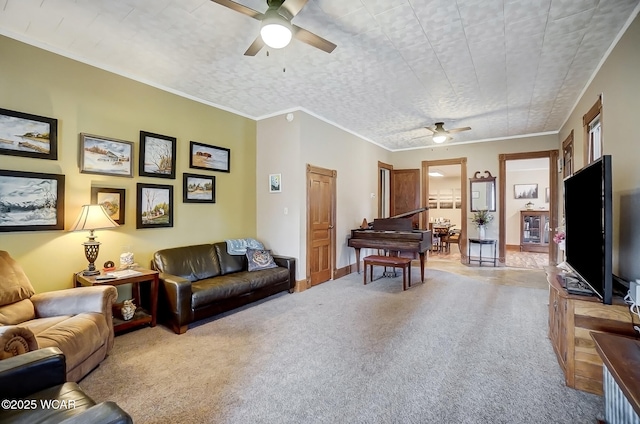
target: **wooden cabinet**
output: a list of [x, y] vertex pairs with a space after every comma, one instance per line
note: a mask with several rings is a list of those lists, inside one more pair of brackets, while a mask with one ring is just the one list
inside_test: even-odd
[[549, 284], [549, 301], [548, 334], [560, 366], [565, 376], [565, 383], [569, 387], [599, 395], [603, 394], [603, 378], [602, 361], [596, 349], [591, 332], [607, 333], [635, 337], [635, 331], [632, 327], [640, 321], [636, 315], [630, 313], [628, 307], [621, 298], [614, 298], [613, 305], [604, 305], [597, 297], [570, 295], [562, 286], [558, 279], [559, 271], [556, 267], [548, 267], [546, 271]]
[[549, 211], [543, 210], [524, 210], [520, 212], [520, 223], [521, 227], [520, 240], [520, 250], [533, 252], [548, 253], [549, 245]]

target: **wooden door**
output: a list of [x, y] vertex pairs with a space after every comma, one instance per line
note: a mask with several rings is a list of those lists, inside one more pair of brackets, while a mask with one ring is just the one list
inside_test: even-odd
[[307, 287], [313, 286], [332, 279], [335, 273], [335, 227], [336, 171], [311, 166], [307, 164]]
[[[420, 169], [404, 169], [402, 170], [392, 170], [392, 175], [391, 182], [392, 186], [391, 193], [391, 216], [393, 216], [421, 208], [420, 207]], [[417, 214], [412, 218], [413, 228], [418, 228], [420, 216]]]

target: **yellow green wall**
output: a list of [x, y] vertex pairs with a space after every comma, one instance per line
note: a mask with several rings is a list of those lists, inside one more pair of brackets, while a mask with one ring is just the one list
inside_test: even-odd
[[[73, 60], [0, 36], [0, 108], [58, 119], [58, 161], [0, 155], [0, 169], [61, 174], [66, 175], [65, 212], [65, 230], [72, 225], [83, 204], [90, 203], [91, 186], [126, 188], [125, 225], [112, 230], [97, 231], [98, 239], [102, 244], [96, 265], [111, 259], [117, 263], [122, 246], [131, 246], [137, 263], [148, 267], [153, 251], [167, 247], [221, 241], [228, 238], [256, 237], [256, 121], [139, 83]], [[61, 231], [44, 231], [0, 232], [0, 249], [8, 251], [23, 267], [37, 292], [72, 287], [72, 274], [85, 268], [86, 263], [81, 243], [86, 240], [86, 233]], [[78, 148], [79, 132], [134, 142], [134, 178], [86, 174], [80, 174], [78, 166]], [[174, 224], [172, 228], [136, 229], [136, 186], [137, 182], [174, 185]], [[175, 180], [138, 176], [139, 134], [142, 130], [177, 138], [177, 171]], [[189, 169], [189, 141], [231, 148], [231, 173], [226, 173]], [[182, 175], [185, 171], [216, 176], [216, 204], [182, 204]]]

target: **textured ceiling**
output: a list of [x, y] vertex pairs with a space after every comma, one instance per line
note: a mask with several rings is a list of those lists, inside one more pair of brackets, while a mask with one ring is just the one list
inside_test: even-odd
[[[292, 22], [338, 45], [331, 55], [295, 40], [287, 48], [249, 57], [242, 55], [259, 33], [260, 22], [207, 0], [0, 0], [0, 33], [95, 66], [256, 119], [301, 109], [392, 150], [431, 146], [430, 132], [424, 128], [442, 120], [447, 128], [470, 126], [472, 130], [456, 134], [447, 144], [488, 140], [558, 131], [607, 52], [638, 11], [638, 0], [310, 0]], [[264, 13], [267, 7], [265, 0], [238, 0], [241, 4]]]

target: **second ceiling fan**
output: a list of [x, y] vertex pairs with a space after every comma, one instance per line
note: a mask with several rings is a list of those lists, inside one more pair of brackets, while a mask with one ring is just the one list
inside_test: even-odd
[[424, 127], [433, 133], [432, 138], [433, 142], [438, 144], [442, 143], [451, 138], [451, 134], [457, 133], [459, 132], [471, 130], [471, 127], [464, 127], [456, 128], [448, 130], [444, 129], [444, 122], [437, 122], [434, 127]]
[[272, 48], [282, 48], [289, 44], [292, 37], [312, 46], [329, 53], [335, 49], [337, 45], [290, 22], [306, 4], [308, 0], [267, 0], [268, 10], [262, 13], [230, 0], [212, 0], [213, 2], [261, 21], [260, 33], [244, 54], [248, 56], [254, 56], [266, 45]]

